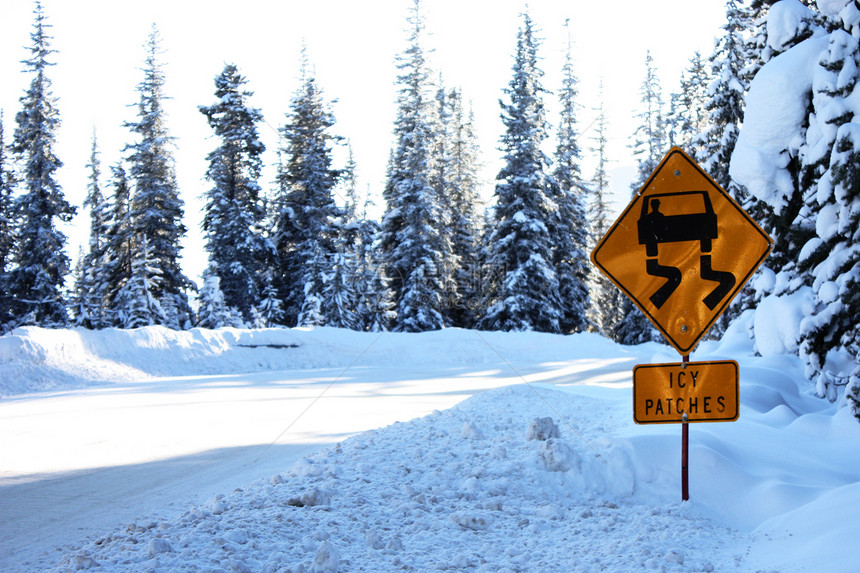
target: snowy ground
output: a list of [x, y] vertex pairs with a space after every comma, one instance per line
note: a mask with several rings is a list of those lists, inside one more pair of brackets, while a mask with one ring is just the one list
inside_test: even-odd
[[620, 347], [592, 335], [561, 336], [452, 330], [414, 335], [366, 334], [335, 330], [197, 331], [178, 333], [153, 327], [131, 332], [26, 329], [0, 339], [0, 568], [4, 571], [396, 571], [804, 571], [857, 572], [853, 543], [860, 525], [860, 426], [848, 413], [812, 396], [797, 360], [786, 356], [755, 358], [745, 333], [732, 333], [721, 343], [704, 343], [692, 360], [731, 358], [741, 363], [741, 410], [739, 422], [691, 425], [691, 502], [680, 502], [680, 428], [675, 425], [636, 426], [632, 421], [630, 379], [634, 364], [678, 361], [667, 346]]

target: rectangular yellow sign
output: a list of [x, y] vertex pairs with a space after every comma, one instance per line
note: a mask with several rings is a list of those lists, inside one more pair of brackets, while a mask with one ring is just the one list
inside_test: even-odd
[[685, 413], [687, 422], [727, 422], [737, 420], [739, 415], [739, 370], [736, 361], [714, 361], [710, 362], [697, 362], [637, 365], [633, 371], [633, 401], [634, 421], [639, 424], [670, 423], [683, 423]]

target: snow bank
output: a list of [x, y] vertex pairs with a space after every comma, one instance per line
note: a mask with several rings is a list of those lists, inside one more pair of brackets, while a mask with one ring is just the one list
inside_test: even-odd
[[798, 340], [801, 322], [812, 313], [815, 303], [813, 291], [808, 287], [804, 287], [793, 293], [780, 296], [770, 295], [763, 298], [756, 309], [754, 321], [754, 331], [757, 350], [764, 356], [774, 356], [790, 353], [796, 353], [799, 345]]
[[[627, 441], [601, 438], [592, 445], [577, 437], [576, 432], [593, 434], [595, 418], [582, 414], [617, 409], [616, 402], [582, 396], [574, 400], [559, 390], [516, 386], [480, 395], [448, 411], [356, 436], [325, 452], [304, 459], [283, 474], [191, 509], [172, 521], [130, 526], [65, 557], [57, 570], [74, 566], [82, 558], [99, 563], [99, 571], [153, 570], [268, 571], [378, 572], [383, 571], [559, 571], [570, 572], [652, 570], [679, 571], [714, 571], [715, 565], [732, 560], [724, 546], [747, 545], [742, 535], [702, 515], [701, 510], [660, 499], [644, 505], [637, 495], [639, 476]], [[527, 439], [534, 411], [546, 410], [546, 400], [557, 406], [554, 437]], [[464, 424], [474, 425], [482, 437], [461, 432]], [[153, 554], [153, 543], [173, 549]]]
[[629, 397], [611, 389], [518, 385], [480, 394], [447, 411], [362, 434], [302, 460], [283, 473], [193, 507], [173, 519], [131, 524], [64, 556], [55, 571], [73, 570], [81, 563], [97, 563], [100, 571], [259, 571], [263, 572], [498, 571], [580, 572], [770, 570], [785, 572], [810, 570], [854, 571], [848, 538], [860, 522], [852, 509], [860, 500], [860, 428], [843, 414], [802, 413], [819, 402], [800, 394], [794, 382], [797, 360], [783, 356], [780, 360], [742, 366], [745, 376], [741, 422], [732, 424], [696, 424], [691, 431], [691, 503], [679, 504], [677, 426], [635, 426], [630, 422]]
[[285, 370], [379, 366], [438, 367], [458, 367], [477, 364], [498, 364], [505, 360], [532, 363], [561, 361], [577, 355], [600, 358], [617, 355], [617, 347], [599, 336], [587, 334], [574, 338], [537, 334], [480, 332], [451, 329], [418, 334], [364, 333], [332, 328], [247, 330], [227, 328], [215, 330], [199, 329], [176, 331], [160, 327], [149, 327], [131, 330], [109, 329], [94, 331], [84, 329], [54, 330], [28, 327], [18, 329], [0, 338], [0, 396], [50, 390], [59, 390], [152, 377], [230, 374]]

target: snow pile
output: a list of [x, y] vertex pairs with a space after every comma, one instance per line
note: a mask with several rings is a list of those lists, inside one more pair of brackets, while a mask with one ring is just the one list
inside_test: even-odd
[[[696, 507], [682, 507], [663, 496], [646, 505], [636, 491], [650, 488], [633, 464], [630, 441], [601, 438], [587, 444], [575, 434], [600, 434], [592, 424], [603, 421], [591, 413], [618, 410], [615, 402], [581, 396], [575, 399], [555, 389], [520, 385], [482, 394], [452, 409], [354, 437], [329, 450], [304, 459], [283, 474], [193, 508], [172, 521], [128, 526], [64, 558], [58, 569], [74, 568], [81, 558], [99, 563], [99, 571], [394, 571], [627, 571], [631, 570], [714, 571], [715, 564], [731, 562], [746, 546], [738, 533], [707, 518]], [[556, 405], [564, 422], [547, 417], [531, 418], [531, 411], [545, 410], [547, 401]], [[577, 429], [565, 427], [576, 420]]]
[[154, 377], [229, 374], [305, 369], [334, 368], [443, 366], [450, 367], [480, 364], [497, 364], [505, 360], [532, 363], [559, 361], [579, 352], [576, 347], [585, 338], [593, 359], [617, 355], [617, 346], [596, 335], [584, 335], [579, 341], [543, 334], [519, 335], [494, 332], [471, 332], [452, 329], [416, 334], [365, 333], [333, 328], [305, 329], [276, 328], [256, 330], [231, 329], [177, 331], [155, 326], [129, 330], [109, 329], [94, 331], [83, 329], [51, 330], [34, 327], [19, 328], [0, 338], [0, 396], [50, 390], [59, 390]]

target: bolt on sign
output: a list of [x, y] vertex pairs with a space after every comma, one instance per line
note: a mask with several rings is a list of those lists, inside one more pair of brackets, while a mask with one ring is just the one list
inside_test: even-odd
[[711, 361], [707, 362], [695, 362], [637, 365], [633, 371], [633, 407], [634, 421], [640, 424], [695, 422], [724, 422], [737, 421], [739, 414], [739, 371], [737, 361]]
[[638, 306], [680, 354], [687, 356], [770, 252], [773, 241], [726, 192], [715, 182], [681, 148], [673, 147], [591, 254], [591, 261]]

